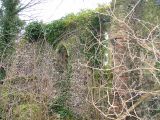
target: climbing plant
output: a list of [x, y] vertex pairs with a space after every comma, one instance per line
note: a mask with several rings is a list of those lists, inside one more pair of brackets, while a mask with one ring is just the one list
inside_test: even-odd
[[82, 11], [76, 14], [70, 14], [58, 20], [56, 20], [48, 24], [44, 25], [44, 29], [42, 29], [43, 23], [38, 23], [34, 22], [29, 24], [26, 28], [26, 38], [30, 41], [36, 39], [41, 38], [41, 35], [45, 37], [50, 44], [55, 48], [56, 48], [59, 43], [64, 39], [68, 39], [66, 38], [71, 35], [76, 35], [79, 39], [83, 47], [82, 46], [82, 51], [86, 56], [86, 58], [90, 61], [90, 65], [97, 67], [102, 63], [103, 56], [104, 52], [102, 48], [103, 43], [102, 42], [105, 38], [104, 39], [104, 34], [109, 26], [110, 21], [110, 17], [104, 14], [99, 14], [105, 12], [108, 7], [106, 6], [101, 6], [95, 10], [88, 10]]
[[[55, 100], [50, 104], [49, 108], [50, 114], [56, 113], [59, 114], [61, 119], [70, 120], [72, 120], [74, 115], [73, 114], [72, 110], [68, 107], [67, 103], [69, 99], [70, 95], [70, 88], [72, 73], [72, 67], [70, 61], [70, 56], [68, 54], [66, 47], [64, 45], [60, 45], [60, 47], [58, 47], [57, 53], [60, 58], [57, 60], [59, 69], [58, 68], [59, 75], [59, 79], [57, 83], [59, 91], [60, 92], [56, 99], [57, 100]], [[64, 72], [65, 70], [66, 72], [66, 73]]]
[[21, 21], [18, 15], [18, 9], [19, 11], [18, 5], [19, 7], [20, 1], [18, 0], [1, 0], [1, 10], [0, 27], [0, 34], [1, 32], [0, 41], [0, 53], [1, 57], [5, 58], [5, 57], [8, 53], [12, 53], [13, 51], [13, 47], [15, 38], [17, 34], [20, 29], [20, 28], [24, 23], [25, 22]]

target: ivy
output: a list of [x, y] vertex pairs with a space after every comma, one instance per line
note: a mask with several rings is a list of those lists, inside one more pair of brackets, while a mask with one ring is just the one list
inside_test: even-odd
[[31, 43], [32, 42], [36, 42], [41, 39], [44, 38], [43, 25], [44, 27], [43, 23], [35, 21], [31, 23], [25, 28], [25, 38]]
[[53, 45], [53, 47], [57, 46], [57, 45], [60, 41], [62, 38], [61, 38], [64, 33], [65, 35], [66, 28], [66, 24], [64, 20], [62, 19], [54, 21], [53, 22], [45, 26], [45, 28], [46, 38], [49, 43]]
[[16, 36], [24, 24], [24, 21], [20, 20], [19, 16], [17, 12], [19, 10], [18, 5], [19, 7], [20, 1], [18, 0], [1, 0], [0, 15], [0, 55], [2, 60], [6, 59], [6, 57], [12, 54], [14, 50], [13, 48], [14, 44], [14, 43]]
[[[61, 119], [68, 120], [73, 120], [74, 114], [73, 116], [73, 111], [67, 106], [67, 102], [70, 96], [70, 84], [72, 83], [70, 83], [72, 75], [72, 67], [70, 63], [70, 59], [68, 58], [69, 59], [67, 63], [66, 62], [67, 66], [67, 71], [65, 79], [60, 77], [58, 84], [58, 88], [60, 88], [60, 94], [55, 101], [52, 102], [49, 107], [50, 114], [56, 113], [60, 115]], [[64, 73], [59, 73], [61, 77], [61, 75]], [[59, 50], [58, 54], [60, 52]]]
[[61, 41], [68, 38], [68, 36], [72, 35], [76, 35], [79, 39], [82, 45], [82, 51], [90, 62], [90, 65], [95, 67], [99, 67], [102, 63], [103, 55], [104, 53], [102, 49], [102, 44], [100, 44], [104, 39], [104, 33], [107, 31], [106, 28], [109, 28], [110, 17], [103, 14], [99, 14], [99, 12], [104, 13], [108, 7], [104, 6], [101, 6], [95, 10], [85, 10], [80, 12], [76, 14], [70, 14], [58, 20], [56, 20], [48, 24], [44, 25], [41, 23], [34, 22], [29, 24], [26, 28], [26, 32], [25, 35], [29, 42], [31, 41], [33, 42], [37, 41], [41, 38], [45, 37], [48, 42], [54, 47], [52, 48], [56, 48]]

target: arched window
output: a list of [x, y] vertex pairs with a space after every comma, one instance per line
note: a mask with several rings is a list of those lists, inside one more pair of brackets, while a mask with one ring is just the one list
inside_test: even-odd
[[3, 84], [3, 81], [1, 80], [5, 79], [6, 75], [6, 72], [3, 66], [0, 66], [0, 84]]
[[69, 56], [66, 48], [63, 44], [59, 46], [57, 50], [57, 62], [59, 69], [58, 67], [59, 71], [63, 72], [67, 67], [68, 62], [68, 58]]

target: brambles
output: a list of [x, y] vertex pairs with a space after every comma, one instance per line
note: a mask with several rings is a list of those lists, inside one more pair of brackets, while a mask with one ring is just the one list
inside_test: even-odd
[[[31, 37], [26, 38], [35, 44], [21, 43], [21, 47], [17, 47], [17, 54], [13, 65], [13, 69], [10, 76], [13, 76], [13, 81], [7, 81], [4, 85], [10, 84], [7, 91], [3, 91], [3, 99], [7, 105], [14, 102], [14, 106], [8, 106], [13, 111], [13, 115], [17, 114], [14, 110], [24, 111], [30, 107], [32, 112], [40, 113], [37, 109], [37, 104], [44, 105], [43, 107], [45, 115], [45, 119], [54, 118], [54, 115], [58, 116], [58, 119], [71, 120], [80, 118], [88, 120], [94, 119], [98, 120], [113, 119], [117, 120], [124, 119], [144, 119], [148, 120], [153, 119], [158, 120], [159, 112], [159, 83], [159, 59], [160, 55], [159, 50], [159, 25], [155, 25], [155, 18], [158, 21], [159, 14], [154, 14], [152, 18], [152, 8], [147, 15], [148, 10], [143, 6], [154, 6], [154, 4], [149, 4], [150, 0], [141, 2], [141, 0], [120, 0], [117, 3], [113, 3], [111, 8], [98, 9], [94, 11], [91, 10], [83, 11], [75, 15], [71, 14], [67, 16], [48, 24], [36, 23], [31, 27], [35, 32], [35, 34], [31, 34]], [[44, 43], [37, 42], [44, 39]], [[153, 20], [154, 24], [148, 23]], [[40, 40], [41, 32], [43, 37]], [[149, 20], [148, 22], [144, 22], [143, 20]], [[21, 77], [16, 77], [16, 76], [24, 75]], [[26, 34], [34, 32], [26, 32]], [[28, 111], [26, 111], [27, 117], [28, 115]], [[157, 6], [155, 11], [158, 11]], [[108, 14], [105, 14], [107, 9]], [[144, 27], [148, 32], [143, 29]], [[32, 77], [26, 77], [30, 75]]]

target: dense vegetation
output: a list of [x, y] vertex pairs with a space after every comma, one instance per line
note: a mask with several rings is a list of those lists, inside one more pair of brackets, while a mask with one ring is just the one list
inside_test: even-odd
[[[103, 42], [101, 46], [100, 47], [98, 42], [102, 42], [103, 39], [104, 41], [104, 33], [107, 32], [107, 28], [109, 28], [110, 22], [110, 17], [102, 14], [99, 14], [99, 12], [104, 13], [107, 8], [107, 6], [100, 6], [100, 7], [93, 11], [94, 10], [89, 10], [83, 11], [75, 15], [76, 14], [70, 14], [65, 17], [61, 18], [60, 20], [56, 20], [48, 24], [44, 24], [41, 22], [33, 22], [28, 25], [25, 30], [25, 38], [30, 42], [35, 42], [44, 38], [55, 48], [63, 39], [76, 34], [79, 38], [81, 43], [82, 44], [86, 46], [86, 50], [82, 50], [86, 55], [88, 59], [92, 58], [90, 61], [92, 65], [93, 66], [98, 67], [101, 63], [103, 58], [104, 50], [102, 50], [102, 45], [104, 44]], [[98, 56], [94, 56], [95, 52], [97, 52]], [[100, 41], [96, 40], [100, 39]]]
[[[66, 48], [62, 46], [60, 48], [60, 44], [65, 40], [67, 44], [68, 44], [73, 41], [69, 38], [72, 36], [76, 36], [79, 40], [80, 45], [81, 43], [81, 53], [84, 54], [87, 59], [92, 67], [96, 67], [99, 68], [103, 66], [104, 47], [102, 46], [107, 43], [103, 43], [99, 46], [99, 42], [102, 42], [105, 38], [104, 39], [104, 34], [107, 30], [108, 27], [109, 29], [110, 21], [110, 17], [105, 15], [99, 14], [99, 12], [103, 13], [104, 12], [108, 9], [108, 6], [101, 6], [95, 10], [88, 10], [82, 11], [76, 14], [70, 14], [58, 20], [56, 20], [48, 24], [45, 24], [41, 22], [33, 22], [28, 25], [25, 30], [25, 37], [30, 43], [43, 41], [43, 38], [46, 39], [49, 44], [53, 46], [53, 50], [54, 49], [58, 48], [59, 54], [63, 52], [64, 52], [65, 49], [69, 49], [71, 48]], [[55, 100], [52, 103], [50, 107], [52, 113], [56, 112], [56, 113], [60, 114], [62, 118], [67, 119], [73, 119], [72, 111], [66, 106], [66, 102], [68, 98], [69, 92], [68, 94], [70, 83], [70, 78], [68, 78], [72, 73], [72, 69], [70, 65], [70, 61], [67, 62], [69, 62], [67, 66], [68, 70], [68, 77], [66, 75], [66, 80], [61, 82], [62, 86], [60, 84], [59, 88], [61, 88], [61, 95]], [[100, 73], [95, 73], [95, 76], [100, 76], [99, 75]], [[70, 59], [72, 59], [72, 55], [70, 55]], [[95, 53], [97, 54], [95, 57]], [[98, 77], [96, 78], [99, 79]]]
[[159, 120], [160, 112], [160, 99], [159, 95], [160, 83], [160, 73], [159, 32], [159, 23], [160, 11], [159, 0], [113, 0], [111, 6], [105, 5], [100, 5], [96, 10], [83, 10], [76, 14], [72, 13], [60, 19], [47, 23], [36, 21], [31, 22], [25, 25], [25, 31], [22, 38], [18, 39], [21, 29], [24, 24], [20, 19], [18, 12], [25, 8], [22, 8], [19, 0], [1, 0], [0, 37], [0, 53], [1, 57], [0, 70], [0, 120], [24, 120], [28, 119], [35, 120], [112, 120]]
[[1, 11], [0, 9], [1, 13], [0, 26], [0, 35], [1, 33], [0, 40], [0, 52], [1, 60], [3, 60], [6, 56], [7, 54], [11, 54], [14, 49], [13, 48], [14, 42], [17, 35], [20, 29], [21, 26], [22, 28], [23, 23], [19, 18], [18, 13], [19, 9], [18, 7], [20, 3], [20, 1], [18, 0], [1, 0]]

